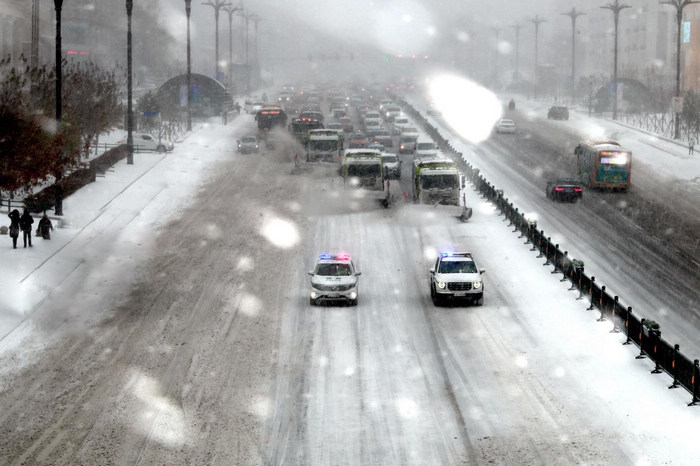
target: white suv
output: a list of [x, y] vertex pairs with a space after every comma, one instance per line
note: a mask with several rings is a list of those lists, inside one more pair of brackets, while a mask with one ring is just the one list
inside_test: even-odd
[[478, 305], [483, 305], [483, 299], [484, 287], [481, 276], [486, 270], [478, 268], [471, 254], [467, 252], [443, 252], [437, 258], [435, 264], [430, 270], [429, 277], [431, 298], [436, 306], [448, 299], [456, 299], [460, 298], [467, 299]]
[[328, 301], [333, 302], [345, 302], [353, 306], [357, 304], [358, 294], [358, 277], [361, 273], [357, 272], [349, 254], [332, 255], [328, 254], [321, 254], [313, 271], [307, 272], [311, 277], [310, 304], [313, 305]]

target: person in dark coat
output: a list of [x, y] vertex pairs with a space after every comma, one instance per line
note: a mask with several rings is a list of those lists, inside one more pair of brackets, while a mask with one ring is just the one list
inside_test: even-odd
[[23, 235], [24, 246], [26, 249], [27, 244], [32, 247], [31, 241], [32, 225], [34, 222], [34, 220], [27, 209], [25, 209], [21, 217], [19, 222]]
[[7, 215], [11, 220], [9, 231], [10, 236], [13, 242], [13, 248], [17, 248], [17, 240], [19, 235], [20, 227], [20, 215], [19, 210], [15, 209]]
[[45, 212], [43, 216], [40, 220], [38, 224], [38, 233], [45, 239], [51, 239], [51, 230], [53, 230], [52, 222]]

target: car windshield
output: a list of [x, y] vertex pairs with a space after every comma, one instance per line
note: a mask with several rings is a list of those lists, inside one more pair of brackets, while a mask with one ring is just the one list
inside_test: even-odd
[[381, 169], [379, 164], [350, 164], [347, 168], [347, 175], [353, 177], [375, 177], [381, 175]]
[[249, 136], [245, 137], [243, 137], [242, 140], [243, 143], [254, 143], [257, 141], [255, 137]]
[[443, 274], [470, 273], [477, 273], [477, 269], [475, 263], [470, 260], [456, 261], [452, 260], [448, 261], [441, 261], [437, 272]]
[[420, 142], [418, 143], [417, 144], [417, 150], [434, 150], [435, 148], [435, 144], [431, 142]]
[[310, 140], [309, 143], [310, 149], [316, 151], [336, 151], [338, 148], [338, 140]]
[[383, 163], [393, 164], [394, 163], [398, 163], [398, 160], [397, 156], [393, 155], [389, 155], [391, 156], [383, 156], [382, 159]]
[[358, 140], [367, 139], [367, 135], [363, 133], [356, 133], [352, 135], [351, 134], [350, 139], [356, 139]]
[[352, 266], [348, 263], [321, 263], [317, 265], [316, 275], [321, 276], [349, 276], [353, 275]]
[[460, 186], [459, 181], [459, 176], [455, 174], [444, 174], [440, 175], [430, 175], [421, 177], [421, 186], [425, 189], [452, 189]]

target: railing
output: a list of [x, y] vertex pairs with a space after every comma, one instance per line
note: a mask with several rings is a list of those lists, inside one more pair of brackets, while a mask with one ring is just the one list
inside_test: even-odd
[[428, 120], [403, 99], [395, 96], [407, 113], [423, 126], [425, 130], [458, 164], [472, 184], [486, 199], [495, 204], [508, 221], [514, 232], [520, 232], [520, 236], [527, 239], [525, 244], [532, 244], [531, 250], [539, 252], [538, 258], [545, 258], [544, 266], [553, 266], [552, 273], [562, 273], [562, 280], [571, 282], [570, 290], [579, 290], [578, 299], [589, 299], [590, 305], [586, 310], [599, 312], [598, 322], [612, 322], [611, 333], [622, 333], [627, 337], [623, 345], [635, 344], [641, 350], [636, 359], [648, 358], [655, 364], [651, 374], [666, 372], [674, 381], [668, 388], [684, 387], [693, 397], [687, 406], [700, 405], [700, 359], [691, 360], [680, 352], [679, 345], [670, 343], [661, 337], [660, 327], [656, 322], [637, 317], [632, 311], [631, 307], [623, 305], [618, 296], [612, 296], [606, 291], [606, 287], [597, 284], [594, 276], [585, 275], [583, 262], [568, 257], [568, 251], [562, 250], [559, 244], [554, 244], [542, 229], [538, 232], [536, 222], [528, 219], [503, 195], [503, 191], [488, 183], [480, 174], [480, 170], [472, 166]]

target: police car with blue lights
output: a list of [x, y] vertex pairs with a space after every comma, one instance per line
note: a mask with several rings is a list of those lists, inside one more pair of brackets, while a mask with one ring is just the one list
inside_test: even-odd
[[436, 306], [450, 299], [461, 299], [470, 300], [477, 305], [483, 305], [484, 286], [481, 276], [486, 270], [478, 267], [471, 254], [467, 252], [443, 252], [437, 258], [435, 264], [430, 270], [429, 277], [431, 298]]
[[315, 305], [324, 302], [344, 302], [353, 306], [357, 304], [358, 296], [358, 277], [361, 273], [356, 270], [349, 254], [340, 254], [336, 255], [326, 254], [321, 254], [319, 258], [314, 270], [309, 272], [311, 279], [310, 304]]

